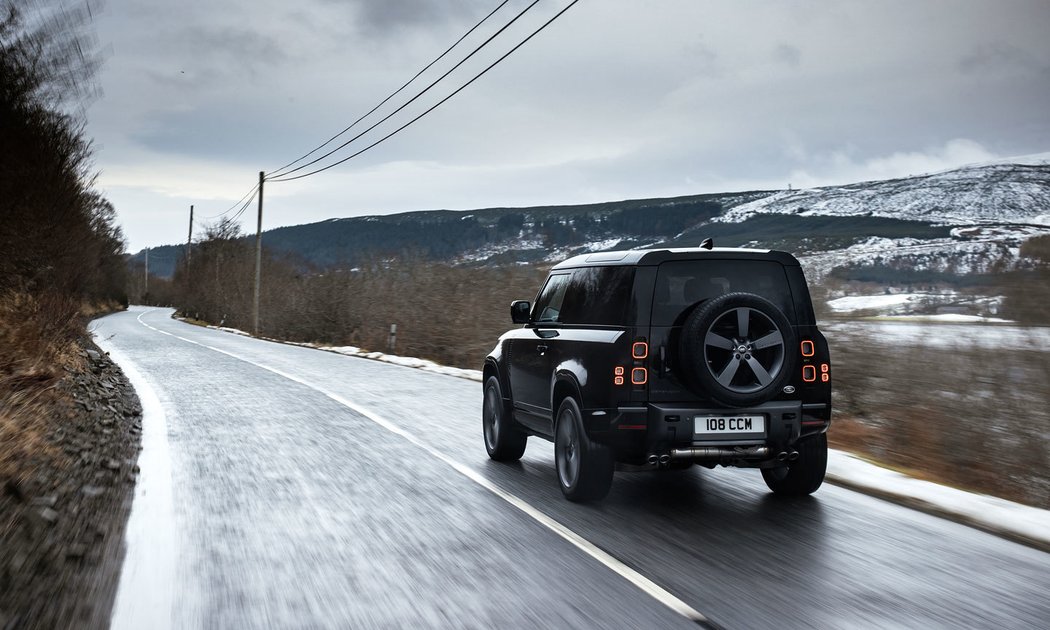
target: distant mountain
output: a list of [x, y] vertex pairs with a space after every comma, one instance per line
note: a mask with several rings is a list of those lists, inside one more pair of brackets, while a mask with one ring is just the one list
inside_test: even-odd
[[[706, 236], [725, 246], [748, 245], [783, 248], [803, 255], [818, 276], [855, 259], [877, 264], [901, 264], [963, 269], [953, 257], [964, 256], [966, 269], [980, 270], [982, 261], [1014, 256], [1020, 242], [1036, 234], [1050, 233], [1050, 164], [996, 164], [967, 167], [930, 175], [793, 191], [757, 191], [611, 202], [589, 205], [483, 209], [471, 211], [424, 211], [382, 216], [352, 217], [265, 231], [262, 242], [270, 249], [294, 254], [318, 267], [349, 266], [402, 255], [458, 264], [513, 264], [559, 260], [575, 253], [650, 246], [697, 246]], [[164, 276], [181, 254], [181, 246], [165, 246], [151, 252], [151, 269]], [[845, 259], [834, 252], [851, 252]]]
[[715, 221], [740, 222], [760, 214], [789, 214], [803, 216], [871, 216], [959, 225], [978, 223], [1023, 223], [1050, 224], [1050, 165], [992, 164], [957, 169], [935, 174], [839, 186], [780, 192], [736, 206]]

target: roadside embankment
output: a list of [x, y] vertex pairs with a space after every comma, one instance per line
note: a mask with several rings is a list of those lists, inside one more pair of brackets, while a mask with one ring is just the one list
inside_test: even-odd
[[[141, 430], [141, 408], [136, 394], [118, 367], [83, 334], [76, 338], [52, 339], [51, 363], [41, 363], [38, 356], [5, 354], [0, 369], [0, 629], [107, 627], [117, 587], [123, 549], [123, 537], [135, 481]], [[0, 320], [5, 338], [14, 329]]]

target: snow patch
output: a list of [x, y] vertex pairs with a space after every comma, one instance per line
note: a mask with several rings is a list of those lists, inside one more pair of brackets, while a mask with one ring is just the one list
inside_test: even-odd
[[892, 315], [883, 317], [883, 319], [905, 321], [928, 322], [957, 323], [981, 323], [1014, 324], [1013, 320], [1008, 320], [999, 318], [960, 314], [948, 313], [941, 314], [919, 315]]
[[831, 449], [828, 455], [827, 476], [828, 480], [873, 494], [903, 499], [910, 504], [943, 514], [947, 514], [983, 529], [1017, 538], [1033, 541], [1044, 547], [1050, 544], [1050, 511], [1016, 503], [995, 497], [969, 492], [914, 478], [870, 463], [848, 453]]
[[871, 296], [847, 296], [828, 301], [827, 305], [836, 312], [848, 312], [869, 309], [878, 309], [905, 304], [923, 299], [923, 294], [904, 294], [877, 295]]
[[614, 247], [625, 239], [617, 237], [590, 243], [584, 246], [584, 250], [587, 252], [596, 252], [608, 250]]

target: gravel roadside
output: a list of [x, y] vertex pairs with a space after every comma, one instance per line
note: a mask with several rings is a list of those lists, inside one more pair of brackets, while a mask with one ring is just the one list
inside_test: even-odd
[[48, 416], [46, 441], [60, 454], [40, 467], [27, 480], [0, 479], [0, 630], [47, 628], [108, 628], [124, 553], [123, 538], [138, 469], [136, 463], [141, 441], [141, 406], [133, 388], [113, 361], [87, 338], [80, 341], [83, 370], [67, 372], [47, 395]]

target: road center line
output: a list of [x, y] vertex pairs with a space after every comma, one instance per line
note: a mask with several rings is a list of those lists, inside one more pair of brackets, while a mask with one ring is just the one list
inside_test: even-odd
[[281, 370], [258, 363], [252, 360], [215, 347], [155, 328], [141, 319], [153, 310], [142, 312], [136, 319], [139, 323], [151, 330], [216, 352], [275, 374], [311, 389], [365, 417], [385, 429], [403, 438], [527, 515], [606, 567], [619, 575], [674, 612], [703, 627], [713, 629], [718, 627], [705, 616], [637, 571], [628, 566], [558, 521], [515, 495], [500, 488], [476, 471], [444, 454], [395, 424], [372, 411], [337, 394]]

